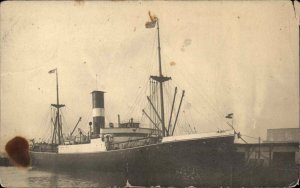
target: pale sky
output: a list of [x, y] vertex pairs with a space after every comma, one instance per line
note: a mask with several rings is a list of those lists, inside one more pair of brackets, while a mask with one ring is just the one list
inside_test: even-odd
[[[179, 88], [177, 103], [183, 89], [186, 92], [176, 134], [185, 134], [189, 132], [188, 124], [198, 132], [206, 132], [229, 128], [224, 117], [227, 113], [234, 113], [234, 126], [243, 135], [265, 138], [267, 128], [299, 127], [299, 117], [299, 56], [298, 35], [299, 13], [295, 16], [291, 1], [228, 1], [193, 1], [189, 2], [177, 1], [159, 1], [151, 2], [131, 1], [117, 2], [103, 1], [65, 2], [51, 1], [47, 2], [37, 1], [5, 1], [1, 5], [1, 148], [8, 139], [17, 135], [36, 139], [46, 137], [50, 130], [50, 104], [55, 102], [55, 74], [48, 74], [49, 70], [57, 67], [59, 75], [60, 93], [60, 101], [68, 106], [63, 110], [66, 124], [64, 130], [69, 133], [80, 116], [84, 119], [78, 126], [87, 131], [88, 123], [91, 119], [91, 91], [98, 89], [105, 91], [105, 104], [106, 122], [117, 122], [117, 113], [125, 121], [131, 117], [142, 122], [145, 128], [148, 122], [142, 115], [142, 109], [147, 106], [146, 97], [149, 93], [147, 82], [150, 74], [157, 74], [157, 36], [156, 29], [145, 29], [145, 22], [149, 20], [148, 11], [152, 12], [160, 19], [163, 74], [173, 78], [166, 86], [166, 104], [170, 104], [175, 85]], [[250, 142], [257, 141], [245, 138]], [[299, 12], [299, 4], [295, 8]]]

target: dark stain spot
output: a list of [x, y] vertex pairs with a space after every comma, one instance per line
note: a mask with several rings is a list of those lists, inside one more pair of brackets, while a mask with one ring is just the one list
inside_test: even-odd
[[25, 138], [18, 136], [12, 139], [6, 144], [5, 149], [10, 159], [16, 166], [24, 167], [28, 167], [30, 165], [29, 146], [28, 142]]
[[181, 51], [184, 52], [185, 51], [185, 47], [189, 46], [190, 45], [191, 45], [192, 40], [190, 39], [185, 39], [181, 48]]
[[136, 27], [134, 27], [134, 33], [136, 31]]
[[238, 19], [240, 19], [240, 16], [237, 16]]
[[171, 63], [170, 61], [170, 66], [175, 66], [176, 64], [173, 60]]
[[82, 62], [85, 64], [86, 64], [86, 61]]
[[185, 39], [184, 42], [184, 46], [189, 46], [191, 44], [192, 40], [190, 39]]

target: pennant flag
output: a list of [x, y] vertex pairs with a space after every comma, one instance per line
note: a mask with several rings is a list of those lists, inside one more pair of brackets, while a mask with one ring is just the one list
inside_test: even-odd
[[231, 113], [226, 116], [224, 117], [227, 118], [232, 119], [234, 114], [232, 113]]
[[149, 21], [145, 23], [145, 27], [148, 28], [154, 28], [156, 24], [156, 20], [155, 22], [149, 22]]
[[151, 15], [151, 14], [150, 10], [148, 13], [151, 21], [147, 21], [145, 25], [146, 28], [154, 28], [158, 19], [155, 15]]
[[50, 73], [48, 74], [55, 73], [57, 69], [56, 68], [52, 70], [51, 70], [47, 73]]

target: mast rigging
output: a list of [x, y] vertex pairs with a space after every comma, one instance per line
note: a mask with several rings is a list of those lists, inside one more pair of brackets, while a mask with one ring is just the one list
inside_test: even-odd
[[[58, 76], [58, 72], [56, 67], [55, 69], [51, 70], [48, 72], [49, 74], [54, 73], [56, 73], [56, 95], [57, 101], [56, 99], [56, 104], [52, 104], [50, 105], [56, 108], [56, 115], [54, 124], [54, 128], [52, 140], [52, 144], [59, 144], [59, 145], [63, 143], [62, 126], [60, 114], [60, 108], [64, 107], [66, 105], [59, 103], [59, 93]], [[57, 139], [56, 137], [57, 135]], [[58, 143], [57, 141], [58, 139]], [[53, 123], [53, 120], [52, 121]]]
[[162, 72], [161, 59], [161, 52], [160, 39], [159, 24], [159, 20], [156, 16], [152, 16], [150, 12], [149, 10], [149, 16], [151, 21], [146, 23], [146, 28], [154, 28], [156, 25], [157, 27], [158, 38], [157, 36], [158, 44], [158, 54], [159, 72], [159, 76], [150, 76], [150, 78], [158, 82], [159, 82], [160, 92], [160, 110], [161, 114], [160, 118], [162, 126], [162, 135], [164, 138], [167, 134], [168, 136], [167, 130], [165, 124], [164, 104], [164, 99], [163, 82], [165, 82], [172, 79], [170, 78], [172, 77], [167, 77], [163, 76]]

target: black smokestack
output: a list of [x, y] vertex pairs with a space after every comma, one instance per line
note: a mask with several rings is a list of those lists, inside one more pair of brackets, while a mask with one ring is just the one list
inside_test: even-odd
[[93, 133], [94, 137], [98, 137], [100, 133], [100, 128], [104, 128], [105, 127], [104, 102], [104, 92], [102, 91], [93, 91], [92, 94], [93, 119]]

